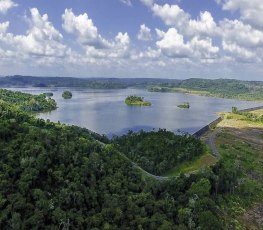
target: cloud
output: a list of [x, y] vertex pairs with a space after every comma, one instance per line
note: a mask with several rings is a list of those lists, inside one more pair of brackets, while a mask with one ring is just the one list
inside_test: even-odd
[[2, 34], [0, 37], [0, 44], [2, 43], [6, 48], [8, 50], [12, 50], [18, 53], [23, 57], [26, 55], [42, 56], [46, 56], [51, 57], [51, 56], [58, 57], [64, 57], [66, 50], [66, 46], [62, 42], [63, 37], [54, 27], [51, 22], [48, 21], [48, 17], [45, 13], [42, 17], [39, 12], [35, 7], [30, 10], [32, 16], [28, 19], [30, 27], [25, 35], [15, 35], [11, 33], [7, 33], [7, 29], [9, 25], [9, 21], [1, 24], [2, 29]]
[[197, 35], [201, 36], [201, 35], [205, 36], [209, 35], [210, 36], [216, 36], [218, 33], [218, 27], [212, 16], [210, 12], [206, 11], [200, 13], [198, 19], [192, 19], [190, 14], [186, 12], [177, 5], [168, 5], [170, 4], [159, 5], [155, 3], [149, 7], [152, 11], [154, 15], [160, 18], [167, 26], [171, 26], [177, 29], [181, 33], [189, 37], [193, 37]]
[[235, 43], [227, 42], [228, 41], [223, 41], [222, 44], [224, 51], [226, 51], [226, 53], [231, 55], [235, 60], [243, 62], [252, 62], [259, 61], [257, 56], [256, 53], [250, 50], [240, 46]]
[[99, 33], [97, 28], [94, 24], [92, 20], [88, 16], [86, 13], [76, 16], [71, 9], [65, 9], [65, 13], [62, 15], [63, 23], [62, 28], [68, 33], [75, 35], [77, 38], [77, 40], [81, 46], [85, 51], [87, 57], [94, 58], [102, 59], [109, 58], [125, 58], [129, 56], [129, 51], [130, 39], [128, 33], [124, 33], [120, 32], [115, 36], [114, 40], [108, 40], [102, 37]]
[[207, 37], [205, 38], [201, 38], [198, 36], [193, 37], [190, 41], [186, 42], [185, 43], [183, 35], [179, 34], [177, 30], [175, 28], [171, 28], [166, 32], [167, 33], [163, 32], [163, 36], [161, 40], [156, 42], [157, 47], [158, 47], [165, 56], [172, 58], [188, 58], [192, 59], [196, 58], [201, 59], [214, 59], [218, 57], [219, 49], [219, 47], [213, 46], [212, 43], [212, 39]]
[[157, 4], [154, 4], [151, 8], [154, 14], [154, 15], [159, 17], [163, 20], [166, 25], [171, 26], [176, 26], [176, 28], [181, 28], [185, 26], [189, 20], [190, 16], [190, 15], [186, 13], [177, 5], [172, 5], [166, 4], [162, 6]]
[[92, 19], [90, 19], [86, 13], [76, 16], [72, 11], [72, 9], [65, 9], [65, 11], [63, 15], [62, 14], [63, 23], [62, 28], [68, 33], [73, 34], [78, 37], [77, 38], [80, 43], [84, 45], [92, 46], [97, 49], [100, 49], [109, 48], [110, 45], [108, 41], [102, 38], [102, 37], [98, 32], [98, 30], [96, 26], [94, 26]]
[[263, 21], [261, 16], [263, 11], [263, 1], [261, 0], [222, 0], [220, 3], [222, 4], [223, 10], [233, 11], [237, 11], [237, 9], [240, 13], [240, 18], [241, 20], [250, 24], [255, 27], [258, 27], [263, 28]]
[[132, 6], [131, 0], [120, 0], [121, 2], [128, 6]]
[[5, 13], [10, 9], [17, 6], [19, 5], [15, 3], [11, 0], [0, 0], [0, 13]]
[[117, 44], [121, 44], [123, 46], [128, 46], [130, 43], [130, 39], [127, 32], [125, 33], [123, 33], [119, 32], [115, 38], [115, 39], [117, 43]]
[[141, 0], [141, 2], [145, 5], [149, 7], [153, 5], [154, 1], [155, 0]]
[[197, 35], [195, 34], [202, 35], [208, 35], [213, 36], [217, 34], [218, 33], [218, 29], [217, 25], [214, 20], [210, 12], [206, 11], [204, 12], [200, 12], [200, 15], [198, 19], [196, 20], [190, 19], [186, 27], [186, 33], [190, 35]]
[[201, 38], [197, 36], [190, 41], [190, 45], [193, 51], [194, 51], [194, 55], [196, 58], [207, 59], [214, 59], [218, 57], [219, 49], [219, 47], [215, 46], [213, 46], [212, 41], [212, 39], [208, 37], [204, 38]]
[[6, 33], [6, 32], [8, 28], [10, 23], [8, 22], [10, 21], [5, 21], [7, 22], [0, 23], [0, 35], [2, 33]]
[[253, 48], [262, 47], [263, 45], [263, 32], [259, 30], [252, 28], [252, 26], [247, 24], [245, 24], [241, 21], [237, 20], [230, 20], [226, 19], [220, 22], [221, 33], [225, 41], [236, 43], [241, 46], [243, 46], [249, 48]]
[[51, 22], [48, 21], [48, 14], [44, 14], [42, 17], [39, 12], [35, 7], [30, 10], [31, 14], [30, 22], [31, 20], [31, 28], [27, 32], [27, 36], [21, 35], [14, 36], [14, 40], [17, 45], [21, 47], [25, 52], [36, 55], [51, 56], [64, 56], [66, 47], [62, 43], [63, 36], [60, 32], [55, 29]]
[[262, 59], [263, 39], [263, 31], [253, 28], [250, 24], [245, 24], [239, 20], [233, 20], [225, 19], [220, 22], [221, 35], [222, 39], [222, 46], [224, 51], [238, 61], [259, 61]]
[[150, 27], [149, 29], [145, 24], [143, 24], [140, 26], [140, 30], [137, 36], [138, 40], [147, 41], [148, 41], [152, 40], [151, 31]]
[[157, 47], [161, 50], [163, 54], [169, 57], [178, 58], [185, 58], [191, 56], [192, 51], [190, 46], [189, 45], [184, 43], [184, 39], [182, 35], [178, 33], [178, 31], [174, 28], [170, 28], [164, 35], [162, 39], [162, 40], [156, 42]]

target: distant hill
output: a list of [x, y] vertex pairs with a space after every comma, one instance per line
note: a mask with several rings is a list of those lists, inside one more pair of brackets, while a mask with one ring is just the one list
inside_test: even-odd
[[172, 79], [141, 78], [81, 78], [59, 77], [44, 77], [24, 76], [17, 75], [13, 76], [0, 77], [0, 87], [78, 87], [94, 89], [123, 89], [131, 87], [147, 89], [152, 92], [176, 92], [187, 93], [205, 96], [246, 100], [252, 100], [263, 101], [263, 81], [245, 81], [230, 79], [209, 79], [193, 78], [184, 80]]
[[167, 84], [175, 84], [181, 81], [178, 80], [166, 79], [142, 78], [122, 78], [124, 79], [118, 78], [80, 78], [58, 77], [44, 77], [24, 76], [17, 75], [13, 76], [9, 76], [0, 78], [0, 87], [24, 86], [43, 87], [83, 87], [97, 89], [119, 89], [131, 87], [135, 87], [144, 88], [152, 85]]

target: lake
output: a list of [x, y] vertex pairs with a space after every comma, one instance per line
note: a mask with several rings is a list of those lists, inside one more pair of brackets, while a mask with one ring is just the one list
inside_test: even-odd
[[[179, 93], [167, 93], [149, 92], [145, 90], [135, 89], [105, 90], [70, 88], [8, 88], [10, 89], [34, 94], [38, 94], [46, 92], [51, 92], [54, 94], [53, 98], [57, 101], [58, 109], [51, 112], [38, 114], [38, 117], [56, 122], [59, 121], [63, 123], [80, 126], [101, 134], [105, 134], [110, 137], [113, 135], [120, 135], [125, 133], [129, 130], [138, 131], [142, 129], [148, 131], [155, 129], [164, 128], [168, 130], [176, 132], [179, 130], [190, 133], [193, 133], [213, 120], [218, 117], [217, 112], [224, 111], [231, 111], [232, 106], [236, 106], [240, 109], [262, 105], [263, 103], [232, 100], [183, 94]], [[125, 98], [130, 95], [137, 95], [143, 97], [152, 103], [152, 107], [137, 107], [127, 106], [124, 102]], [[66, 100], [61, 97], [63, 90], [70, 90], [73, 94], [72, 99]], [[185, 102], [190, 102], [190, 109], [181, 109], [176, 106]]]

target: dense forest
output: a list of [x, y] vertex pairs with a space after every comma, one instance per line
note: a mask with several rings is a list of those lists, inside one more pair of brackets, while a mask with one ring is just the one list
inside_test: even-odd
[[121, 136], [113, 138], [113, 142], [118, 150], [126, 155], [130, 159], [135, 162], [140, 166], [147, 171], [156, 175], [161, 175], [169, 170], [174, 167], [185, 161], [189, 161], [198, 156], [204, 153], [204, 146], [201, 141], [189, 135], [176, 135], [172, 132], [161, 129], [156, 132], [153, 131], [151, 132], [140, 131], [139, 133], [134, 133], [131, 131], [126, 135]]
[[[228, 219], [228, 210], [226, 204], [230, 204], [229, 196], [235, 194], [235, 204], [242, 199], [250, 202], [255, 196], [247, 196], [252, 193], [241, 182], [243, 175], [236, 157], [227, 156], [223, 158], [214, 166], [187, 176], [183, 175], [163, 181], [156, 180], [143, 174], [133, 165], [131, 161], [123, 156], [124, 149], [129, 147], [125, 140], [123, 148], [120, 142], [116, 148], [116, 143], [82, 128], [56, 123], [35, 118], [33, 114], [29, 113], [13, 103], [9, 99], [1, 98], [0, 104], [0, 229], [123, 229], [161, 229], [165, 230], [174, 229], [219, 229], [234, 228], [235, 224]], [[167, 149], [165, 142], [169, 145], [180, 147], [180, 145], [174, 143], [178, 137], [164, 130], [161, 130], [151, 138], [161, 139], [157, 135], [168, 136], [161, 143], [158, 151], [164, 154]], [[187, 143], [194, 141], [189, 137], [182, 136], [180, 140]], [[153, 142], [144, 137], [146, 146], [149, 142], [149, 150]], [[135, 139], [148, 134], [133, 134]], [[22, 102], [27, 103], [30, 97], [25, 96]], [[134, 146], [136, 150], [143, 149], [138, 146]], [[202, 147], [198, 140], [196, 145]]]
[[30, 112], [38, 112], [49, 111], [53, 110], [57, 108], [57, 105], [54, 99], [51, 99], [48, 94], [33, 95], [19, 92], [15, 92], [8, 90], [4, 89], [0, 89], [0, 100], [10, 103], [14, 105], [15, 105], [22, 110]]
[[201, 79], [195, 78], [197, 79], [189, 79], [174, 83], [164, 84], [158, 84], [150, 87], [149, 90], [153, 92], [179, 92], [195, 94], [207, 96], [235, 99], [248, 100], [263, 100], [263, 82], [247, 81], [236, 80], [228, 79], [218, 79], [214, 80], [206, 79]]

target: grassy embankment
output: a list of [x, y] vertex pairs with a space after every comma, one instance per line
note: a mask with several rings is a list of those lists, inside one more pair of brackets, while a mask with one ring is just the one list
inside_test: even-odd
[[[263, 146], [263, 122], [249, 120], [246, 116], [232, 113], [223, 113], [220, 115], [224, 116], [224, 120], [218, 124], [217, 129], [221, 129], [221, 133], [217, 137], [216, 144], [222, 158], [226, 162], [235, 159], [235, 164], [241, 169], [242, 175], [239, 181], [239, 186], [229, 194], [220, 200], [222, 210], [224, 210], [223, 216], [236, 227], [234, 229], [262, 229], [263, 225]], [[250, 112], [260, 117], [263, 115], [263, 110]]]
[[217, 160], [211, 153], [207, 152], [202, 155], [191, 161], [183, 163], [178, 167], [176, 167], [168, 171], [164, 176], [172, 177], [180, 175], [182, 173], [186, 174], [190, 173], [194, 173], [194, 172], [206, 167], [208, 167], [214, 165], [217, 161]]

